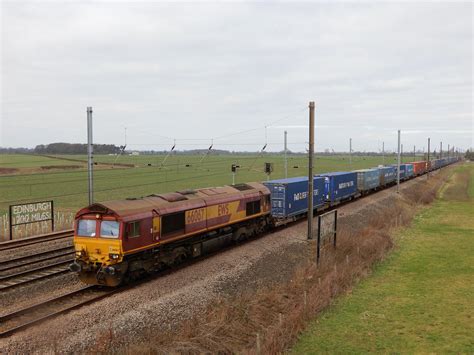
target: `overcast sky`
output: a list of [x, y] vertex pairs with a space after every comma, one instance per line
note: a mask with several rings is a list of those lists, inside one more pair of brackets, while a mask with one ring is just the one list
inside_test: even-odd
[[316, 101], [316, 149], [348, 150], [349, 137], [353, 138], [353, 150], [380, 150], [384, 140], [386, 149], [396, 149], [397, 129], [402, 129], [402, 140], [406, 150], [427, 145], [427, 137], [432, 137], [432, 145], [439, 150], [439, 142], [465, 148], [473, 145], [473, 5], [469, 3], [295, 3], [207, 2], [195, 3], [64, 1], [1, 1], [1, 109], [0, 146], [27, 147], [54, 142], [86, 142], [86, 106], [92, 106], [94, 111], [94, 138], [97, 143], [123, 144], [126, 126], [128, 149], [170, 149], [176, 138], [176, 149], [207, 148], [213, 139], [215, 149], [260, 150], [267, 141], [269, 151], [283, 150], [283, 130], [288, 130], [289, 149], [303, 151], [307, 141], [308, 101]]

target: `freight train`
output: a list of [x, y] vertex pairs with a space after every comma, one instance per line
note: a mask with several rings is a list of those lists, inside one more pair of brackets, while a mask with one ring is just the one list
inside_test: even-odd
[[[259, 183], [255, 182], [221, 187], [179, 191], [170, 193], [149, 195], [145, 197], [95, 203], [78, 211], [75, 217], [75, 230], [74, 237], [75, 259], [69, 270], [76, 272], [84, 283], [114, 287], [142, 276], [182, 262], [187, 259], [210, 253], [229, 243], [238, 242], [276, 227], [294, 221], [307, 215], [308, 177], [297, 177]], [[398, 174], [396, 166], [381, 166], [376, 168], [345, 172], [332, 172], [314, 176], [314, 211], [320, 211], [394, 184]], [[443, 158], [429, 162], [423, 161], [400, 165], [400, 179], [403, 181], [456, 162], [458, 158]]]

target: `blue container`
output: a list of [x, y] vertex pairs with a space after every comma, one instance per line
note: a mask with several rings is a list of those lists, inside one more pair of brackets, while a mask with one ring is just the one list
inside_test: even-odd
[[338, 202], [353, 196], [357, 194], [357, 173], [353, 172], [330, 172], [332, 173], [321, 174], [320, 176], [325, 178], [326, 201], [332, 203]]
[[357, 175], [357, 187], [358, 191], [362, 192], [366, 192], [375, 189], [379, 187], [380, 183], [379, 169], [363, 169], [354, 171]]
[[[413, 176], [414, 175], [413, 166], [414, 165], [407, 163], [403, 163], [405, 164], [400, 164], [400, 180], [405, 180]], [[397, 165], [393, 165], [390, 167], [393, 167], [394, 171], [394, 181], [398, 180], [397, 179]]]
[[[284, 218], [291, 217], [308, 212], [308, 177], [295, 177], [293, 178], [282, 179], [263, 182], [264, 185], [268, 187], [271, 193], [271, 212], [273, 217], [278, 218]], [[314, 177], [313, 185], [314, 184], [313, 206], [315, 209], [324, 205], [325, 203], [325, 183], [324, 178]]]
[[[379, 172], [379, 178], [380, 186], [388, 185], [389, 184], [397, 180], [397, 168], [393, 166], [382, 166], [378, 168]], [[405, 169], [406, 168], [402, 165], [400, 170], [401, 174], [400, 178], [402, 179], [402, 171], [404, 175], [405, 173]], [[402, 166], [403, 166], [403, 170], [402, 170]]]
[[[407, 179], [406, 164], [400, 164], [400, 180], [403, 180]], [[397, 178], [397, 166], [399, 165], [393, 165], [393, 167], [395, 170], [395, 181]]]

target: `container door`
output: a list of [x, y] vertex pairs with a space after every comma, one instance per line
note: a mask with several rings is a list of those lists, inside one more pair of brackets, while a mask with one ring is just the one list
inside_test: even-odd
[[325, 189], [326, 195], [325, 197], [326, 201], [332, 201], [332, 192], [330, 183], [330, 179], [329, 177], [325, 177]]
[[276, 186], [273, 186], [271, 197], [272, 195], [271, 201], [272, 205], [271, 206], [272, 215], [275, 216], [285, 216], [285, 186], [275, 185]]

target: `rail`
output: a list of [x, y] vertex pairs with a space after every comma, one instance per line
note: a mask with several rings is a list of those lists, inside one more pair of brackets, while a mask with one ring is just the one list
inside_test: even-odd
[[0, 242], [0, 251], [13, 249], [15, 248], [22, 247], [55, 240], [72, 237], [73, 235], [73, 229], [61, 231], [25, 238], [8, 241], [4, 242]]

